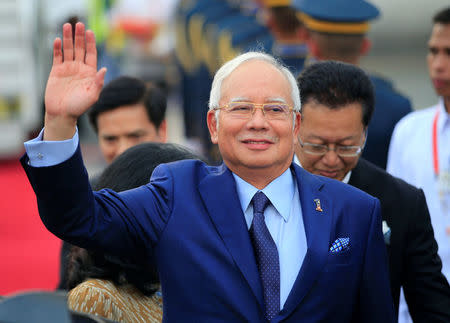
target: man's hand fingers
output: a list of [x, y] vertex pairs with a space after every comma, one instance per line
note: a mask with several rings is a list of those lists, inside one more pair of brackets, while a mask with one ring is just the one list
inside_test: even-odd
[[96, 69], [97, 69], [97, 54], [95, 38], [94, 34], [91, 30], [87, 30], [86, 33], [86, 52], [85, 63], [90, 66]]
[[85, 56], [85, 28], [83, 23], [79, 22], [76, 24], [75, 31], [75, 51], [74, 49], [75, 57], [75, 61], [77, 61], [84, 62]]
[[54, 40], [53, 49], [53, 66], [61, 64], [63, 60], [61, 46], [61, 40], [59, 37]]
[[73, 44], [72, 29], [71, 24], [67, 23], [63, 25], [63, 46], [64, 60], [65, 62], [69, 61], [73, 61]]

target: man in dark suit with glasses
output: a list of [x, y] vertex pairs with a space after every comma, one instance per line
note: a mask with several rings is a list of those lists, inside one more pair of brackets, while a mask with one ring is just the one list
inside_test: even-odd
[[450, 322], [450, 289], [447, 281], [441, 272], [442, 264], [437, 252], [438, 247], [435, 240], [428, 210], [423, 191], [412, 186], [401, 180], [390, 175], [380, 168], [360, 157], [367, 137], [367, 130], [374, 108], [374, 100], [373, 87], [367, 75], [359, 68], [350, 64], [328, 61], [314, 64], [306, 68], [298, 78], [302, 107], [301, 111], [302, 119], [296, 151], [296, 160], [309, 172], [342, 181], [360, 189], [381, 200], [382, 228], [388, 253], [390, 274], [391, 290], [396, 310], [398, 311], [400, 287], [403, 287], [411, 315], [415, 322]]

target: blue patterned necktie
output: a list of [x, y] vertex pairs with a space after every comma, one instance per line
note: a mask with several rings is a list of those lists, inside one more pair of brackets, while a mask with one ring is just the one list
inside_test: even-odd
[[263, 287], [265, 307], [265, 318], [269, 321], [279, 313], [280, 309], [280, 274], [279, 257], [276, 245], [272, 238], [270, 233], [265, 223], [264, 214], [265, 208], [271, 203], [263, 192], [259, 191], [253, 196], [253, 209], [254, 217], [249, 232], [253, 245], [259, 272]]

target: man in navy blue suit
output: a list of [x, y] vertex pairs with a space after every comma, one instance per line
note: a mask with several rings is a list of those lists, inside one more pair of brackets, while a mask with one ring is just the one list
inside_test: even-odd
[[133, 190], [117, 193], [110, 190], [92, 192], [78, 146], [76, 119], [96, 101], [106, 70], [97, 71], [94, 34], [79, 23], [76, 27], [74, 45], [71, 40], [71, 26], [63, 26], [63, 40], [55, 39], [53, 66], [48, 80], [45, 99], [46, 109], [45, 127], [38, 137], [26, 143], [27, 154], [21, 160], [36, 194], [42, 220], [49, 230], [73, 244], [110, 253], [143, 259], [157, 258], [164, 301], [164, 322], [394, 322], [394, 311], [390, 292], [386, 256], [381, 227], [380, 207], [378, 200], [356, 189], [336, 181], [310, 174], [291, 162], [300, 126], [300, 97], [294, 76], [268, 54], [250, 52], [239, 56], [223, 65], [215, 75], [211, 90], [207, 122], [212, 142], [217, 144], [225, 162], [220, 166], [208, 166], [202, 162], [193, 160], [160, 165], [154, 172], [149, 184]]

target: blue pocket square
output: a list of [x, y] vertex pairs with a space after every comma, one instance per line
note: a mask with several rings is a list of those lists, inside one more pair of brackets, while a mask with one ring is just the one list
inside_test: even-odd
[[329, 250], [330, 253], [337, 253], [341, 252], [350, 248], [350, 244], [349, 239], [348, 237], [344, 238], [337, 238], [333, 243]]

